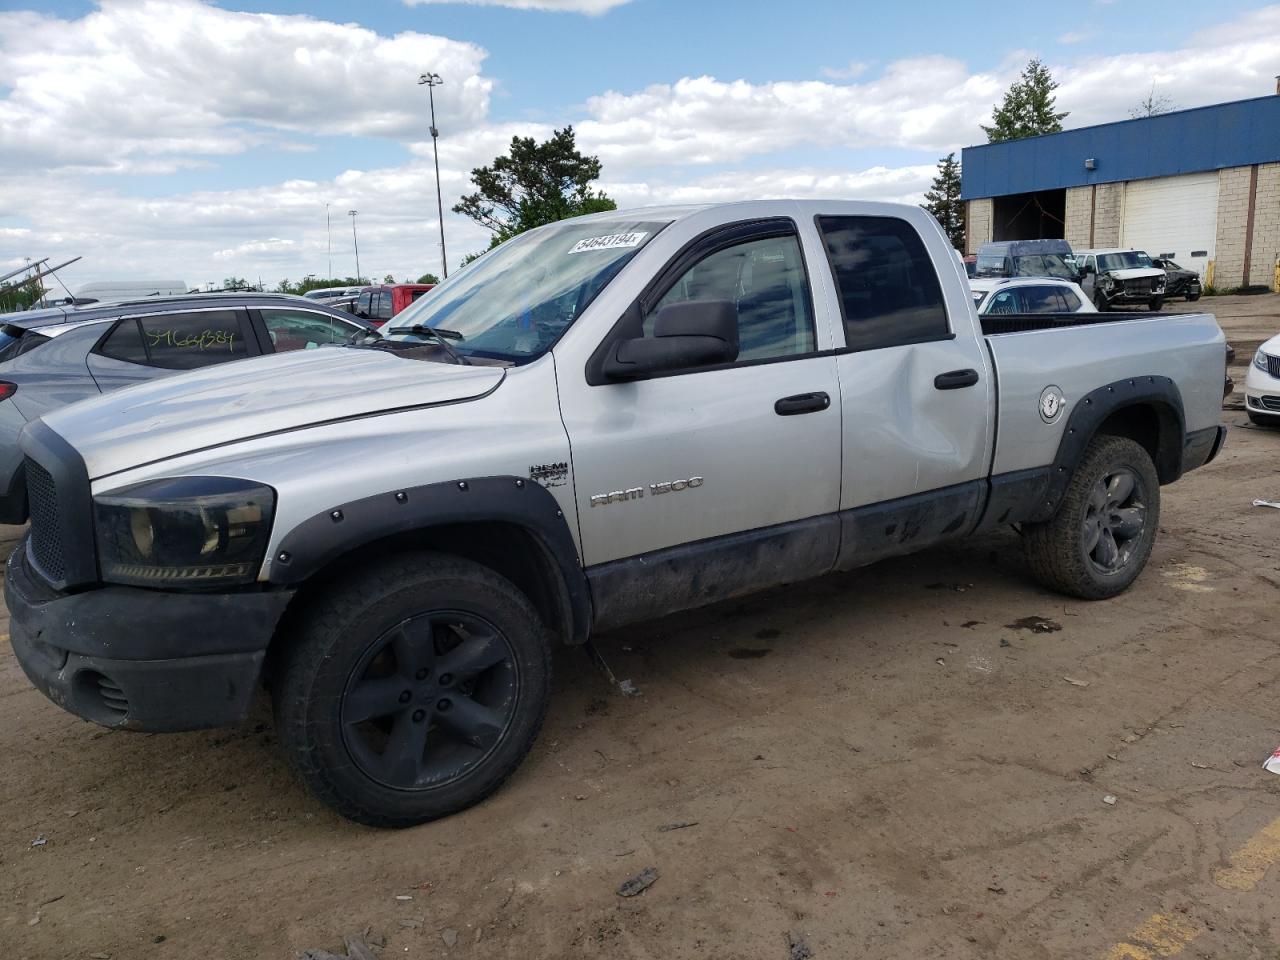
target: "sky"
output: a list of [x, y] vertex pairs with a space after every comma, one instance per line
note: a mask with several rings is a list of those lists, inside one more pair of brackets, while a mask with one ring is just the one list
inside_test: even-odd
[[1177, 109], [1274, 93], [1280, 66], [1280, 6], [1220, 0], [1215, 5], [1092, 0], [1071, 4], [912, 2], [865, 4], [844, 0], [369, 0], [250, 0], [215, 4], [198, 0], [70, 0], [35, 6], [0, 0], [0, 274], [33, 258], [84, 258], [62, 273], [69, 288], [100, 279], [175, 279], [199, 287], [234, 276], [265, 282], [355, 273], [352, 208], [363, 275], [408, 280], [441, 267], [427, 89], [416, 78], [429, 69], [445, 80], [434, 90], [449, 262], [487, 247], [488, 233], [449, 210], [470, 189], [469, 172], [505, 151], [513, 135], [539, 137], [572, 123], [581, 149], [602, 159], [601, 186], [621, 207], [789, 196], [920, 201], [943, 154], [985, 140], [980, 127], [1030, 57], [1042, 58], [1059, 82], [1058, 103], [1068, 128], [1124, 119], [1151, 91]]

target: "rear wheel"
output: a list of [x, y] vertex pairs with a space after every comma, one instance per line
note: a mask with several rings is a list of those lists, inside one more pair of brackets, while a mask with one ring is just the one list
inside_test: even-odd
[[1048, 521], [1024, 527], [1024, 544], [1030, 568], [1040, 582], [1051, 589], [1085, 599], [1106, 599], [1126, 590], [1143, 570], [1152, 550], [1159, 520], [1160, 498], [1158, 477], [1147, 450], [1128, 438], [1102, 435], [1092, 441], [1072, 478], [1055, 515]]
[[1164, 297], [1156, 297], [1149, 301], [1149, 309], [1154, 312], [1162, 309], [1164, 304]]
[[1199, 300], [1201, 296], [1201, 293], [1197, 292], [1195, 293], [1191, 293], [1186, 296], [1186, 300], [1189, 302], [1194, 302]]
[[550, 647], [545, 629], [527, 598], [505, 578], [473, 562], [434, 553], [405, 554], [365, 571], [324, 595], [298, 622], [286, 642], [274, 695], [277, 723], [283, 748], [306, 783], [322, 800], [345, 817], [373, 826], [402, 827], [445, 816], [477, 803], [500, 785], [526, 756], [543, 722], [550, 692]]

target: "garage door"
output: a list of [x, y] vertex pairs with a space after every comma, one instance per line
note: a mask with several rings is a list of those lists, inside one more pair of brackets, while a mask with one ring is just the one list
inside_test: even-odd
[[1144, 250], [1152, 256], [1169, 255], [1181, 266], [1204, 274], [1208, 260], [1213, 257], [1217, 222], [1218, 172], [1127, 182], [1124, 195], [1120, 246]]

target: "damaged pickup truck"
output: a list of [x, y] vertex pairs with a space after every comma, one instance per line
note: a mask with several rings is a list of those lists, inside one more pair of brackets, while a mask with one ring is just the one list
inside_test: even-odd
[[1158, 530], [1162, 488], [1218, 454], [1224, 335], [1211, 315], [976, 315], [960, 262], [937, 223], [918, 207], [871, 203], [773, 201], [613, 212], [548, 225], [503, 243], [396, 317], [375, 342], [247, 360], [133, 388], [53, 412], [24, 430], [32, 530], [6, 567], [12, 646], [32, 682], [63, 708], [107, 727], [160, 732], [237, 723], [263, 683], [271, 693], [282, 747], [310, 789], [345, 817], [396, 827], [444, 816], [482, 800], [521, 763], [540, 729], [550, 697], [551, 647], [613, 628], [1006, 526], [1019, 530], [1032, 577], [1074, 598], [1114, 598], [1142, 572]]

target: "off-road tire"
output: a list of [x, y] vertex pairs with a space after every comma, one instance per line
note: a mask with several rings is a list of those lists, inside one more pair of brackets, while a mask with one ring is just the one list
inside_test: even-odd
[[[526, 596], [508, 580], [480, 564], [437, 552], [402, 553], [364, 569], [314, 597], [281, 638], [272, 691], [278, 733], [284, 752], [304, 782], [323, 802], [348, 819], [375, 827], [404, 827], [443, 817], [476, 804], [496, 789], [522, 763], [542, 726], [550, 696], [551, 664], [549, 633]], [[514, 703], [503, 731], [484, 757], [452, 781], [427, 788], [401, 789], [376, 780], [362, 769], [344, 739], [343, 698], [366, 655], [400, 624], [439, 610], [473, 615], [496, 627], [511, 653], [503, 668], [516, 678]]]
[[1153, 312], [1160, 311], [1164, 305], [1164, 297], [1156, 297], [1148, 302], [1149, 310]]
[[[1114, 597], [1129, 587], [1141, 572], [1149, 558], [1159, 524], [1160, 494], [1159, 480], [1150, 456], [1142, 446], [1130, 439], [1100, 434], [1092, 440], [1075, 472], [1053, 517], [1045, 522], [1024, 525], [1022, 532], [1025, 554], [1033, 576], [1048, 589], [1083, 599], [1096, 600]], [[1116, 571], [1106, 574], [1093, 562], [1086, 547], [1086, 526], [1091, 496], [1103, 479], [1118, 470], [1128, 470], [1136, 479], [1146, 506], [1143, 528], [1127, 561]]]

